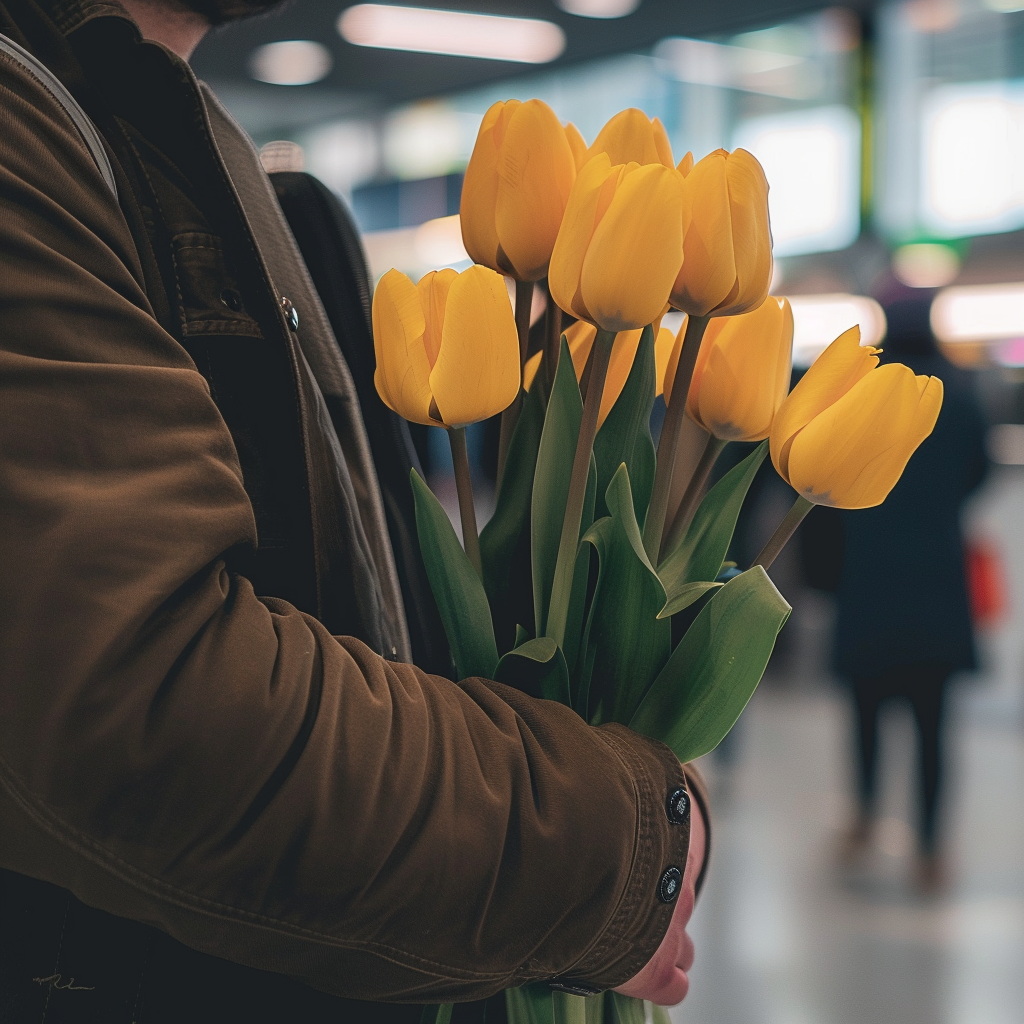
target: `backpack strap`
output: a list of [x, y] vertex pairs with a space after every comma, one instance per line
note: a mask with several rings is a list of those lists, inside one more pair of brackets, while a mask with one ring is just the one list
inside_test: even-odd
[[5, 54], [29, 71], [63, 108], [71, 119], [92, 156], [102, 177], [117, 201], [118, 195], [114, 174], [100, 135], [96, 127], [81, 106], [59, 79], [35, 57], [8, 37], [0, 34], [0, 53]]

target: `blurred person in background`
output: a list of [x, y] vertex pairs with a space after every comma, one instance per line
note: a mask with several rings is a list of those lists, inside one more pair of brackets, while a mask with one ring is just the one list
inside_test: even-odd
[[985, 424], [968, 373], [952, 365], [941, 355], [929, 323], [932, 292], [901, 290], [884, 305], [889, 329], [881, 360], [906, 363], [918, 374], [936, 375], [944, 382], [945, 398], [935, 431], [921, 446], [885, 503], [877, 507], [853, 512], [817, 509], [819, 535], [829, 532], [826, 520], [831, 516], [832, 542], [839, 550], [833, 663], [836, 673], [849, 684], [855, 710], [858, 813], [846, 839], [844, 854], [849, 864], [857, 861], [869, 845], [878, 789], [878, 729], [880, 708], [891, 698], [905, 698], [912, 708], [918, 739], [919, 845], [915, 879], [923, 892], [940, 890], [946, 876], [939, 839], [939, 818], [945, 771], [945, 730], [949, 680], [954, 673], [975, 669], [976, 657], [965, 567], [962, 513], [965, 501], [986, 477]]

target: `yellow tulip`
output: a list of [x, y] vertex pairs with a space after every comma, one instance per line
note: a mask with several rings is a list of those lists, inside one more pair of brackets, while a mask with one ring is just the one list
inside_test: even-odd
[[[768, 437], [774, 417], [789, 391], [793, 329], [793, 317], [788, 299], [771, 297], [751, 313], [714, 319], [708, 326], [697, 359], [689, 391], [686, 412], [694, 422], [721, 440], [757, 441]], [[669, 402], [686, 328], [686, 321], [660, 359], [661, 383]]]
[[371, 306], [376, 359], [375, 384], [384, 403], [407, 420], [428, 425], [457, 427], [488, 418], [507, 408], [518, 394], [520, 376], [518, 336], [503, 277], [490, 269], [476, 265], [459, 274], [450, 269], [428, 273], [417, 285], [397, 270], [388, 271], [378, 283]]
[[577, 173], [589, 159], [588, 147], [582, 135], [573, 123], [566, 123], [565, 130], [565, 134], [574, 158]]
[[607, 331], [618, 332], [644, 327], [662, 314], [683, 256], [682, 217], [683, 178], [676, 169], [657, 164], [641, 166], [635, 163], [614, 166], [603, 152], [587, 162], [575, 180], [552, 254], [548, 284], [555, 302], [564, 310]]
[[577, 159], [574, 154], [584, 142], [574, 127], [563, 128], [551, 108], [536, 99], [523, 103], [516, 100], [495, 103], [485, 114], [465, 175], [460, 206], [461, 227], [466, 250], [474, 261], [522, 281], [536, 281], [547, 274], [549, 260], [575, 176]]
[[880, 504], [898, 481], [911, 455], [934, 428], [942, 403], [943, 385], [937, 377], [917, 376], [903, 364], [878, 365], [877, 350], [859, 345], [860, 331], [856, 326], [836, 339], [814, 363], [778, 410], [770, 434], [770, 451], [777, 471], [803, 497], [810, 502], [844, 508], [864, 508]]
[[602, 153], [606, 154], [613, 165], [636, 162], [642, 165], [658, 163], [671, 168], [674, 164], [670, 143], [666, 132], [659, 118], [650, 119], [639, 109], [631, 108], [615, 114], [601, 130], [587, 153], [588, 159]]
[[671, 293], [671, 305], [694, 316], [724, 316], [747, 312], [758, 307], [766, 298], [772, 275], [772, 243], [768, 213], [768, 184], [758, 161], [743, 149], [730, 153], [718, 149], [695, 164], [688, 153], [677, 169], [684, 177], [683, 233], [684, 259]]

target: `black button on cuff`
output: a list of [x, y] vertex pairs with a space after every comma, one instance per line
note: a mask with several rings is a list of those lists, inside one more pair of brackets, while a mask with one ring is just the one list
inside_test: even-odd
[[661, 902], [668, 904], [675, 901], [681, 889], [682, 873], [678, 867], [672, 866], [665, 870], [660, 879], [658, 886], [658, 897]]
[[670, 822], [674, 824], [685, 824], [690, 814], [690, 798], [685, 788], [680, 787], [673, 790], [667, 798], [667, 815]]

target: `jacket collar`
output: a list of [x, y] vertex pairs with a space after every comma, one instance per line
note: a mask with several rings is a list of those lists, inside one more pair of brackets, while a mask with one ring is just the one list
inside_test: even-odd
[[126, 10], [115, 0], [44, 0], [43, 4], [49, 11], [55, 25], [64, 36], [68, 36], [86, 23], [99, 17], [115, 16], [132, 20]]

